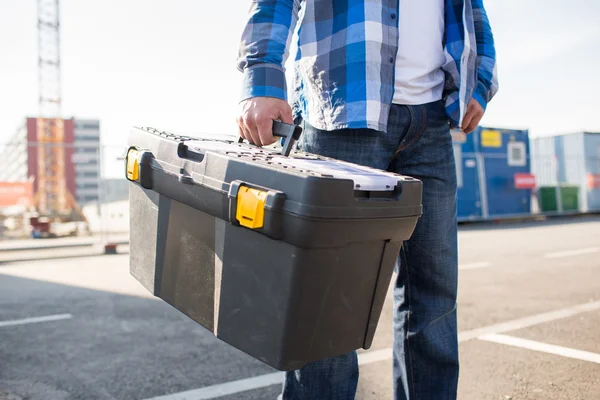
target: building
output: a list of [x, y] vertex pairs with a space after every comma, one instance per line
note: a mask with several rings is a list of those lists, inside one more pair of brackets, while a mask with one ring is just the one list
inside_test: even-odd
[[75, 169], [75, 196], [78, 204], [82, 205], [99, 201], [100, 165], [101, 154], [100, 145], [100, 124], [98, 120], [86, 120], [76, 119], [74, 125], [74, 143], [75, 147], [72, 161]]
[[[64, 129], [63, 140], [62, 162], [60, 168], [64, 173], [64, 184], [67, 190], [75, 199], [80, 206], [92, 202], [97, 202], [99, 198], [100, 168], [100, 124], [98, 120], [78, 119], [72, 118], [62, 120]], [[0, 145], [0, 182], [22, 182], [33, 179], [34, 193], [38, 192], [38, 170], [43, 166], [43, 151], [38, 141], [38, 132], [39, 122], [37, 118], [26, 118], [25, 122], [7, 142]]]

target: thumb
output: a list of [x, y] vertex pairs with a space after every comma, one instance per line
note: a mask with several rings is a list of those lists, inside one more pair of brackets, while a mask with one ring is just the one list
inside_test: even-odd
[[286, 102], [286, 104], [281, 106], [279, 109], [279, 116], [278, 116], [282, 123], [283, 122], [289, 124], [293, 124], [293, 119], [292, 110], [290, 106]]

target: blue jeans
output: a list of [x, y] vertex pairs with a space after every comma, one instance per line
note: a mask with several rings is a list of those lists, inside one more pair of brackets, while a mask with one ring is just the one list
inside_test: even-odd
[[[331, 157], [415, 177], [423, 181], [423, 213], [410, 240], [404, 243], [396, 266], [397, 278], [394, 289], [394, 306], [393, 387], [395, 400], [439, 400], [456, 399], [459, 372], [456, 309], [458, 262], [457, 258], [456, 173], [449, 125], [442, 101], [424, 105], [410, 106], [392, 105], [387, 133], [364, 129], [344, 129], [336, 131], [322, 131], [307, 125], [301, 143], [303, 151]], [[283, 400], [350, 400], [355, 398], [359, 374], [356, 352], [312, 363], [299, 370], [286, 373], [282, 396]]]

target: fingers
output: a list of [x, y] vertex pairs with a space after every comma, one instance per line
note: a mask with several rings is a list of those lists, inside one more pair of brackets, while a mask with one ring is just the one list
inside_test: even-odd
[[476, 129], [480, 122], [484, 114], [484, 110], [483, 109], [476, 100], [472, 100], [467, 108], [467, 110], [463, 119], [462, 128], [463, 132], [470, 133]]
[[256, 123], [260, 140], [263, 146], [273, 144], [277, 139], [273, 135], [272, 131], [273, 123], [273, 119], [262, 116], [258, 118]]
[[466, 133], [471, 133], [467, 129], [471, 124], [475, 115], [474, 112], [475, 111], [471, 103], [469, 105], [463, 119], [461, 129]]
[[262, 145], [269, 145], [277, 141], [277, 138], [273, 136], [272, 129], [274, 120], [279, 120], [284, 123], [293, 124], [293, 119], [291, 107], [285, 102], [277, 103], [276, 113], [270, 116], [267, 114], [257, 115], [256, 122], [259, 134]]
[[251, 143], [253, 144], [255, 143], [250, 130], [244, 119], [240, 117], [239, 119], [238, 117], [238, 132], [239, 136]]
[[238, 128], [238, 135], [242, 138], [248, 140], [248, 138], [245, 131], [243, 119], [240, 117], [239, 116], [236, 120]]
[[262, 142], [261, 142], [256, 123], [254, 119], [247, 119], [245, 124], [246, 130], [250, 137], [249, 141], [253, 144], [257, 146], [262, 146]]
[[470, 133], [474, 131], [477, 127], [482, 117], [482, 114], [475, 114], [470, 123], [464, 130], [465, 133]]
[[288, 124], [293, 124], [293, 119], [292, 110], [289, 104], [285, 103], [279, 110], [278, 117], [280, 121]]
[[280, 120], [285, 123], [293, 124], [293, 119], [291, 107], [285, 100], [267, 97], [257, 97], [245, 101], [241, 103], [240, 117], [237, 119], [238, 127], [238, 134], [250, 142], [258, 146], [264, 146], [272, 144], [277, 140], [273, 135], [272, 128], [274, 120]]
[[260, 136], [259, 135], [256, 122], [255, 113], [250, 112], [246, 111], [237, 119], [238, 125], [238, 132], [240, 136], [247, 140], [252, 144], [259, 146], [261, 146]]

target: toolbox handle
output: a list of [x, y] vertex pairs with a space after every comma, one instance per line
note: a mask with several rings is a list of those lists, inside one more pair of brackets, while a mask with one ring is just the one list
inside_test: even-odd
[[[280, 121], [273, 121], [272, 132], [273, 136], [282, 138], [282, 150], [281, 154], [287, 157], [291, 153], [294, 143], [299, 139], [302, 132], [302, 128], [296, 125], [284, 123]], [[241, 143], [245, 140], [240, 137], [237, 143]]]

